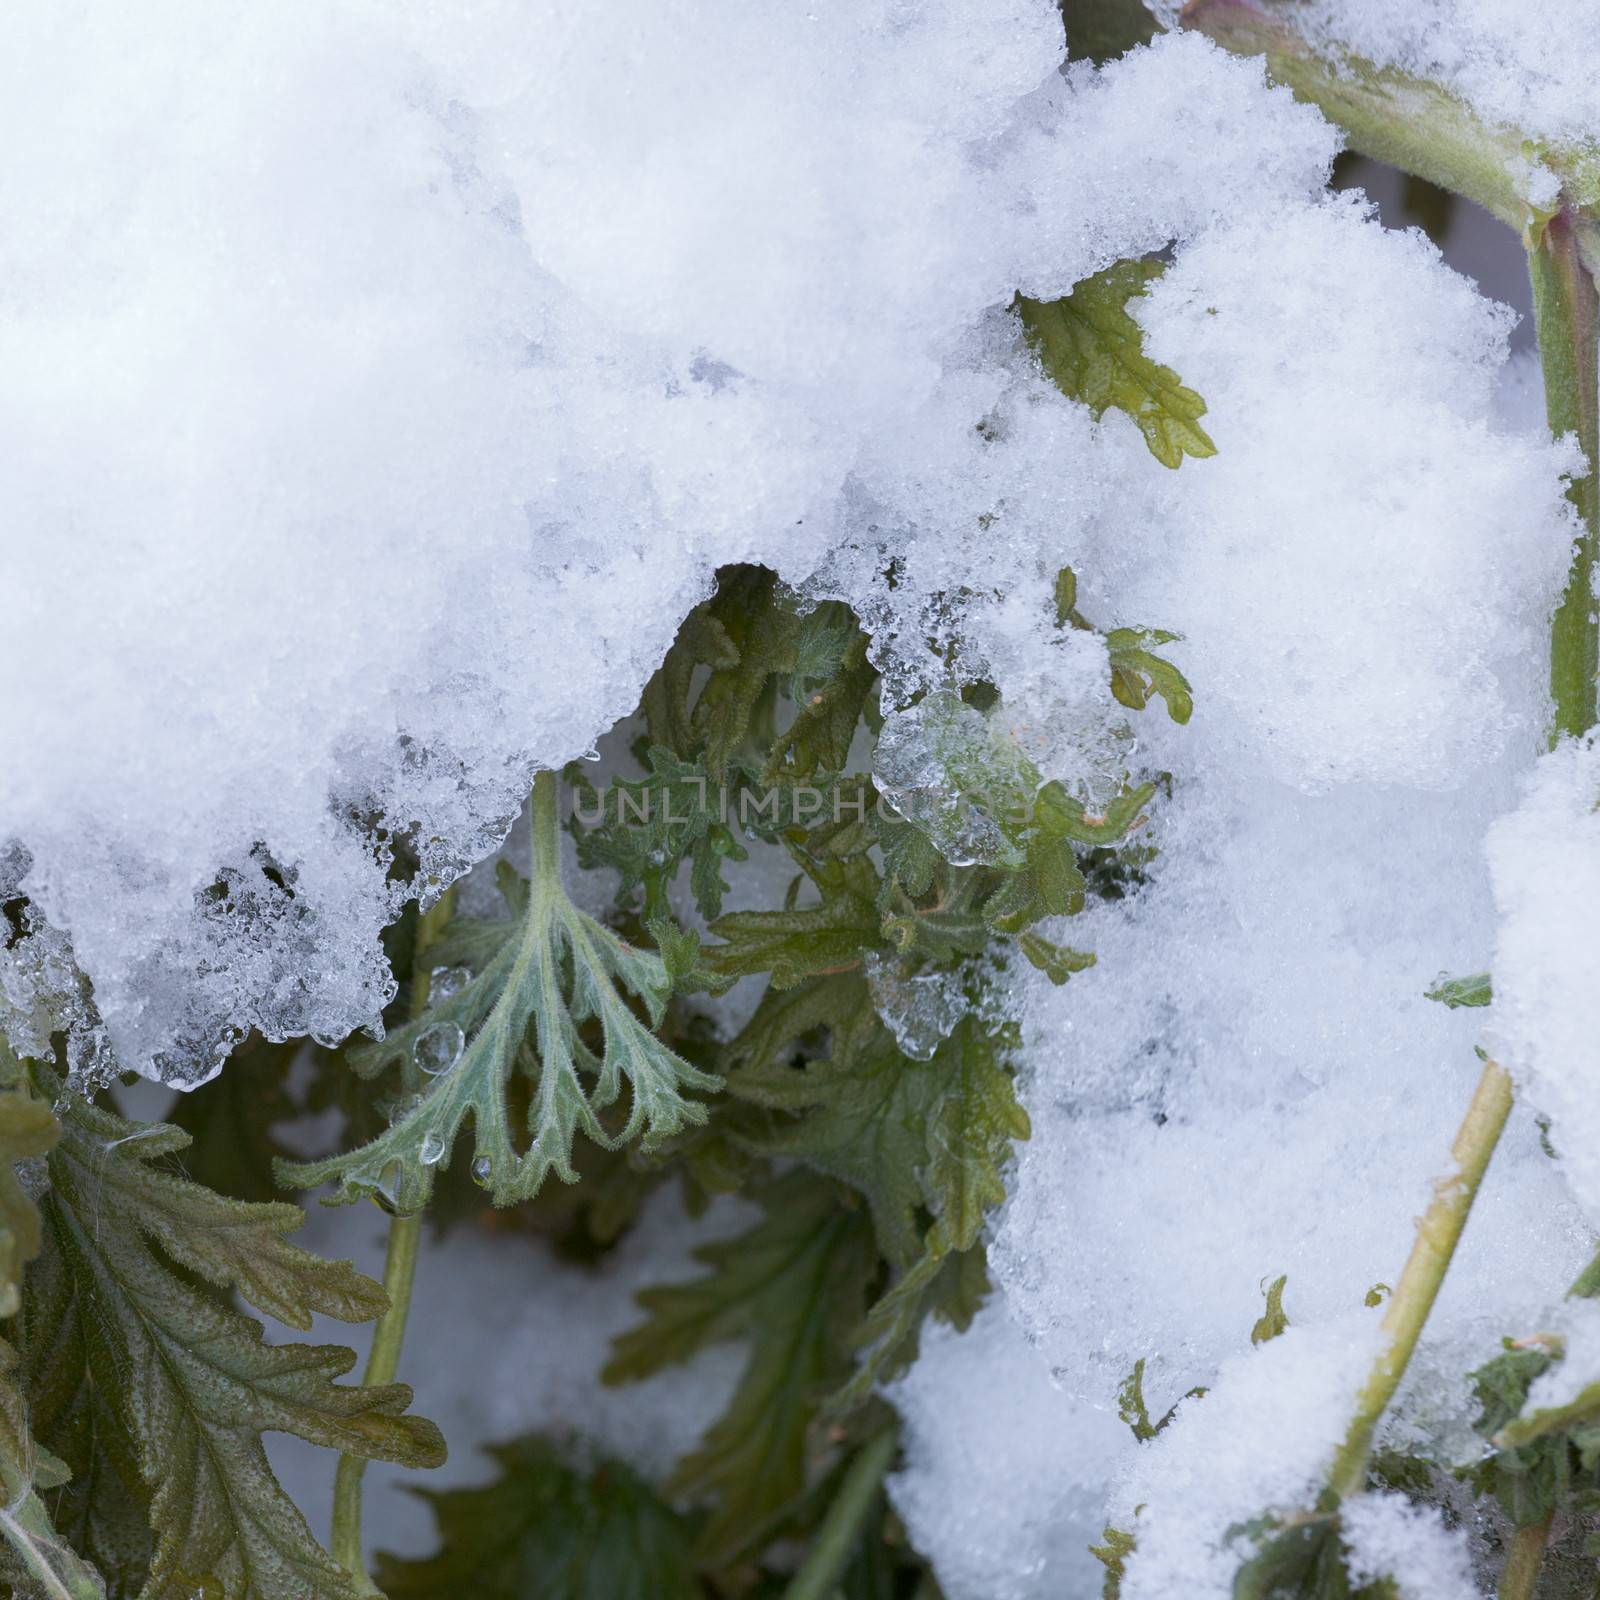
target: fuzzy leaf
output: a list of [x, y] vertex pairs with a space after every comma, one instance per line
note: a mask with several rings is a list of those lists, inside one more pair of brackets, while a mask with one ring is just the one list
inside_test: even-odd
[[59, 1487], [67, 1478], [66, 1468], [57, 1458], [41, 1450], [32, 1436], [25, 1402], [10, 1380], [16, 1352], [0, 1340], [0, 1492], [0, 1536], [9, 1547], [10, 1561], [0, 1561], [0, 1577], [10, 1578], [16, 1595], [39, 1593], [53, 1600], [104, 1600], [106, 1585], [98, 1573], [60, 1537], [52, 1522], [38, 1491]]
[[260, 1325], [230, 1303], [228, 1289], [296, 1328], [309, 1327], [313, 1313], [366, 1321], [386, 1304], [382, 1289], [346, 1263], [325, 1263], [285, 1239], [303, 1219], [296, 1206], [239, 1202], [215, 1194], [155, 1164], [185, 1148], [188, 1135], [167, 1124], [137, 1124], [69, 1095], [64, 1103], [62, 1138], [49, 1157], [51, 1188], [41, 1207], [50, 1244], [28, 1282], [23, 1356], [39, 1434], [76, 1469], [85, 1468], [82, 1419], [94, 1418], [94, 1449], [135, 1482], [154, 1541], [142, 1600], [188, 1600], [202, 1586], [218, 1600], [350, 1600], [349, 1577], [319, 1546], [270, 1471], [260, 1437], [265, 1430], [289, 1432], [329, 1449], [416, 1466], [438, 1465], [444, 1442], [431, 1422], [402, 1415], [411, 1397], [408, 1387], [345, 1388], [333, 1382], [356, 1358], [342, 1346], [266, 1345]]
[[20, 1304], [23, 1267], [38, 1254], [41, 1238], [39, 1211], [14, 1171], [16, 1162], [41, 1156], [51, 1149], [60, 1135], [57, 1120], [49, 1105], [20, 1086], [0, 1091], [0, 1319], [14, 1315]]
[[[574, 905], [561, 885], [553, 784], [536, 790], [534, 879], [531, 884], [503, 864], [498, 883], [511, 915], [493, 921], [452, 923], [426, 953], [430, 967], [465, 966], [475, 973], [463, 986], [384, 1039], [350, 1051], [351, 1065], [364, 1076], [444, 1055], [445, 1062], [380, 1136], [350, 1152], [310, 1162], [279, 1163], [282, 1180], [306, 1188], [336, 1179], [335, 1204], [383, 1192], [402, 1214], [421, 1210], [432, 1192], [437, 1169], [449, 1159], [461, 1124], [471, 1116], [475, 1148], [473, 1172], [499, 1206], [533, 1197], [550, 1173], [574, 1183], [573, 1144], [579, 1131], [608, 1149], [640, 1137], [647, 1148], [706, 1118], [704, 1106], [684, 1098], [683, 1090], [715, 1090], [721, 1083], [663, 1045], [626, 1002], [624, 991], [639, 997], [658, 1024], [673, 983], [661, 955], [635, 947]], [[513, 1140], [506, 1088], [513, 1071], [525, 1074], [532, 1084], [527, 1115], [532, 1145], [520, 1153]], [[619, 1132], [607, 1133], [597, 1113], [619, 1099], [625, 1084], [631, 1094], [629, 1117]], [[584, 1023], [597, 1021], [602, 1042], [598, 1053], [585, 1041]]]
[[699, 1543], [702, 1560], [719, 1566], [758, 1544], [805, 1491], [812, 1432], [822, 1396], [848, 1375], [852, 1332], [859, 1321], [875, 1256], [863, 1217], [839, 1205], [830, 1186], [801, 1171], [790, 1171], [757, 1196], [766, 1214], [754, 1227], [736, 1238], [703, 1246], [694, 1253], [712, 1271], [686, 1283], [644, 1289], [637, 1297], [649, 1319], [616, 1340], [602, 1380], [614, 1384], [645, 1378], [714, 1344], [748, 1336], [750, 1355], [732, 1400], [697, 1448], [681, 1462], [666, 1488], [673, 1494], [714, 1503]]
[[1143, 294], [1164, 269], [1159, 263], [1138, 260], [1121, 262], [1077, 284], [1069, 296], [1049, 303], [1019, 297], [1017, 309], [1047, 374], [1066, 395], [1087, 405], [1098, 420], [1108, 408], [1118, 408], [1133, 418], [1153, 456], [1170, 468], [1178, 468], [1185, 454], [1199, 459], [1215, 455], [1215, 446], [1198, 423], [1207, 408], [1200, 396], [1183, 385], [1177, 374], [1144, 355], [1142, 331], [1127, 310], [1128, 301]]
[[407, 1560], [380, 1554], [377, 1579], [388, 1600], [658, 1600], [702, 1600], [704, 1593], [692, 1563], [692, 1527], [624, 1464], [607, 1460], [581, 1470], [568, 1464], [548, 1441], [532, 1436], [488, 1449], [501, 1470], [497, 1479], [478, 1488], [416, 1491], [432, 1508], [438, 1528], [440, 1551], [424, 1560]]
[[1434, 986], [1425, 992], [1425, 997], [1439, 1002], [1452, 1009], [1464, 1007], [1484, 1007], [1492, 1004], [1492, 988], [1491, 975], [1485, 972], [1458, 978], [1441, 978]]

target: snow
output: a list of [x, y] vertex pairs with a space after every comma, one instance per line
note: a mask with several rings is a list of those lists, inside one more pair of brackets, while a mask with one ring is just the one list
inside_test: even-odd
[[1341, 1523], [1348, 1552], [1347, 1566], [1353, 1585], [1370, 1584], [1387, 1577], [1398, 1591], [1397, 1600], [1472, 1600], [1479, 1592], [1473, 1577], [1466, 1540], [1462, 1534], [1446, 1527], [1435, 1508], [1417, 1505], [1398, 1494], [1368, 1493], [1353, 1500], [1342, 1514]]
[[[1548, 439], [1527, 367], [1506, 365], [1511, 313], [1326, 180], [1340, 138], [1315, 112], [1196, 36], [1167, 37], [1105, 68], [1069, 67], [1052, 0], [870, 0], [843, 8], [705, 0], [284, 3], [245, 14], [192, 1], [20, 0], [0, 28], [0, 429], [13, 689], [0, 704], [0, 899], [22, 910], [0, 962], [0, 1027], [27, 1052], [64, 1030], [73, 1067], [189, 1086], [216, 1071], [243, 1030], [336, 1039], [376, 1020], [391, 991], [379, 931], [502, 846], [536, 771], [585, 754], [618, 722], [719, 564], [755, 560], [861, 614], [884, 682], [883, 776], [926, 791], [956, 854], [995, 860], [1008, 844], [936, 787], [960, 766], [1012, 784], [1027, 762], [1091, 798], [1145, 772], [1173, 780], [1144, 837], [1160, 851], [1141, 894], [1092, 908], [1066, 935], [1099, 961], [1061, 990], [1022, 975], [1023, 1086], [1034, 1127], [991, 1242], [996, 1298], [965, 1338], [937, 1332], [893, 1394], [907, 1431], [893, 1498], [952, 1600], [1030, 1600], [1098, 1582], [1084, 1547], [1110, 1519], [1139, 1533], [1125, 1597], [1229, 1592], [1235, 1523], [1314, 1498], [1373, 1347], [1372, 1285], [1393, 1282], [1475, 1076], [1483, 1029], [1525, 1089], [1385, 1437], [1464, 1452], [1471, 1408], [1463, 1376], [1507, 1329], [1539, 1327], [1600, 1223], [1594, 1039], [1600, 1035], [1600, 745], [1570, 743], [1545, 756], [1545, 636], [1575, 531], [1563, 490], [1576, 450]], [[456, 1441], [571, 1427], [656, 1469], [698, 1431], [732, 1369], [720, 1357], [661, 1402], [594, 1398], [591, 1368], [634, 1282], [669, 1277], [681, 1230], [652, 1220], [606, 1280], [568, 1280], [549, 1266], [463, 1346], [459, 1304], [499, 1299], [500, 1250], [455, 1241], [427, 1255], [453, 1289], [420, 1299], [412, 1345], [452, 1351], [417, 1387]], [[1531, 19], [1507, 0], [1412, 8], [1317, 0], [1318, 36], [1446, 81], [1488, 114], [1555, 141], [1595, 131], [1593, 22], [1564, 2]], [[1205, 397], [1216, 457], [1162, 468], [1125, 415], [1095, 419], [1048, 383], [1008, 307], [1152, 250], [1171, 264], [1133, 311], [1155, 357]], [[1053, 582], [1068, 564], [1096, 624], [1169, 628], [1197, 705], [1188, 727], [1113, 702], [1097, 636], [1054, 624]], [[1423, 1600], [1470, 1592], [1455, 1538], [1423, 1514], [1372, 1496], [1349, 1508], [1353, 1558]], [[878, 998], [919, 1054], [944, 1030], [957, 997], [879, 969]], [[1139, 1445], [1116, 1416], [1116, 1389], [1141, 1358], [1153, 1415], [1203, 1383], [1157, 1440]], [[1436, 974], [1494, 968], [1494, 1012], [1449, 1011], [1422, 998]], [[1252, 1351], [1263, 1282], [1283, 1273], [1290, 1330]], [[987, 720], [957, 693], [983, 679], [1004, 695]], [[1559, 1162], [1544, 1153], [1531, 1108], [1548, 1111]]]
[[1592, 1222], [1600, 1219], [1600, 1015], [1600, 747], [1593, 736], [1583, 741], [1568, 741], [1542, 758], [1528, 778], [1519, 804], [1496, 821], [1488, 836], [1488, 854], [1499, 918], [1493, 958], [1493, 1038], [1504, 1062], [1552, 1121], [1551, 1136], [1575, 1191]]
[[1583, 0], [1450, 0], [1411, 0], [1403, 6], [1380, 0], [1306, 0], [1294, 7], [1295, 26], [1332, 54], [1346, 53], [1447, 86], [1487, 119], [1559, 145], [1579, 146], [1591, 143], [1600, 130], [1600, 90], [1592, 67], [1600, 51], [1600, 15]]

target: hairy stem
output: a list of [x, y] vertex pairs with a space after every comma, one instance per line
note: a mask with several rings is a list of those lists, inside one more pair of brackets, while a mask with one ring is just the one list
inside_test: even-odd
[[[421, 1214], [390, 1218], [383, 1282], [389, 1303], [376, 1324], [361, 1386], [370, 1388], [390, 1384], [396, 1377], [411, 1302], [422, 1223]], [[362, 1488], [367, 1463], [364, 1458], [342, 1454], [336, 1469], [333, 1502], [331, 1554], [349, 1572], [361, 1594], [380, 1594], [365, 1566], [362, 1531]], [[430, 987], [429, 970], [421, 963], [425, 951], [438, 938], [453, 915], [455, 892], [452, 887], [419, 919], [413, 953], [409, 1010], [413, 1019], [425, 1010]], [[408, 1089], [416, 1069], [408, 1064], [406, 1071]]]
[[1488, 1059], [1452, 1147], [1453, 1169], [1435, 1183], [1434, 1197], [1419, 1222], [1412, 1250], [1383, 1318], [1380, 1352], [1358, 1397], [1356, 1411], [1334, 1464], [1330, 1485], [1341, 1500], [1363, 1489], [1374, 1432], [1402, 1377], [1435, 1300], [1512, 1103], [1512, 1082], [1502, 1067]]
[[537, 896], [541, 890], [556, 889], [559, 893], [561, 882], [561, 857], [559, 811], [556, 778], [554, 771], [545, 770], [537, 773], [533, 786], [530, 811], [531, 833], [531, 865], [533, 892]]
[[1587, 469], [1569, 485], [1568, 494], [1583, 523], [1566, 589], [1552, 623], [1550, 681], [1555, 714], [1552, 740], [1584, 734], [1596, 721], [1596, 681], [1600, 663], [1600, 636], [1593, 585], [1600, 538], [1600, 485], [1595, 466], [1600, 457], [1600, 313], [1595, 284], [1580, 254], [1579, 221], [1568, 208], [1553, 217], [1528, 255], [1549, 422], [1553, 435], [1576, 434]]
[[852, 1460], [818, 1530], [806, 1559], [786, 1589], [784, 1600], [829, 1600], [858, 1544], [865, 1522], [898, 1448], [898, 1431], [891, 1427], [868, 1442]]
[[1497, 1592], [1498, 1600], [1533, 1600], [1553, 1517], [1547, 1515], [1542, 1521], [1518, 1529], [1512, 1540]]

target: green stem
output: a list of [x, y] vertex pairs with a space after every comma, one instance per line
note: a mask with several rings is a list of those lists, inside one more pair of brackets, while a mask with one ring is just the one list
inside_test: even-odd
[[[383, 1282], [390, 1303], [375, 1325], [372, 1345], [361, 1386], [378, 1387], [395, 1381], [412, 1294], [422, 1219], [421, 1214], [393, 1217], [390, 1225]], [[380, 1594], [365, 1567], [362, 1537], [362, 1489], [366, 1459], [343, 1454], [336, 1469], [331, 1553], [355, 1580], [362, 1594]]]
[[1579, 220], [1567, 208], [1552, 218], [1528, 256], [1550, 428], [1554, 435], [1576, 434], [1588, 469], [1572, 482], [1567, 493], [1583, 523], [1566, 589], [1552, 623], [1550, 677], [1555, 714], [1552, 740], [1584, 734], [1596, 721], [1596, 679], [1600, 664], [1600, 636], [1593, 585], [1600, 538], [1600, 482], [1594, 469], [1600, 457], [1600, 310], [1594, 281], [1580, 256]]
[[[1273, 0], [1189, 0], [1179, 19], [1185, 29], [1202, 33], [1233, 54], [1263, 56], [1271, 77], [1317, 108], [1347, 135], [1351, 146], [1360, 153], [1470, 199], [1521, 233], [1540, 218], [1527, 197], [1533, 173], [1527, 141], [1515, 130], [1483, 121], [1461, 100], [1437, 84], [1345, 54], [1334, 60], [1316, 50], [1294, 27], [1294, 6]], [[1545, 152], [1544, 164], [1562, 178], [1564, 156]]]
[[[389, 1303], [374, 1327], [373, 1338], [361, 1385], [371, 1389], [392, 1383], [396, 1378], [412, 1296], [422, 1225], [421, 1213], [390, 1218], [383, 1282]], [[365, 1566], [362, 1530], [362, 1490], [367, 1461], [363, 1458], [347, 1454], [340, 1456], [335, 1475], [330, 1552], [352, 1577], [360, 1594], [380, 1594]], [[451, 888], [419, 919], [413, 953], [409, 1012], [414, 1019], [426, 1009], [430, 985], [430, 971], [421, 963], [424, 952], [438, 939], [454, 913], [455, 889]], [[413, 1088], [416, 1069], [408, 1064], [405, 1074], [407, 1088]]]
[[784, 1600], [828, 1600], [855, 1551], [878, 1492], [898, 1449], [898, 1433], [890, 1427], [863, 1446], [850, 1464], [803, 1563], [785, 1591]]
[[1512, 1084], [1505, 1070], [1490, 1059], [1485, 1065], [1472, 1100], [1452, 1147], [1453, 1171], [1435, 1183], [1434, 1197], [1420, 1221], [1410, 1256], [1388, 1304], [1382, 1324], [1380, 1352], [1357, 1399], [1356, 1411], [1334, 1465], [1329, 1485], [1341, 1499], [1362, 1491], [1375, 1428], [1400, 1382], [1452, 1258], [1480, 1184], [1512, 1105]]
[[530, 811], [532, 881], [536, 892], [540, 889], [561, 889], [561, 854], [559, 814], [556, 774], [546, 769], [535, 776]]
[[1497, 1592], [1498, 1600], [1533, 1600], [1553, 1517], [1547, 1515], [1542, 1521], [1517, 1529], [1511, 1543]]

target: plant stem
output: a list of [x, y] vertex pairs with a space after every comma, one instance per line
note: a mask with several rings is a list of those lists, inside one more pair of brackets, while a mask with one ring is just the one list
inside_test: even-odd
[[[395, 1380], [411, 1300], [422, 1221], [421, 1213], [394, 1217], [390, 1224], [383, 1282], [390, 1302], [375, 1326], [372, 1345], [361, 1387], [379, 1387]], [[363, 1594], [379, 1594], [365, 1567], [362, 1543], [362, 1483], [367, 1462], [364, 1458], [343, 1454], [335, 1472], [332, 1554], [351, 1575]]]
[[1583, 523], [1565, 593], [1552, 623], [1550, 680], [1555, 712], [1552, 740], [1584, 734], [1596, 721], [1596, 675], [1600, 667], [1600, 636], [1593, 585], [1600, 538], [1600, 482], [1595, 469], [1600, 457], [1600, 313], [1595, 284], [1580, 255], [1578, 222], [1569, 207], [1552, 218], [1528, 256], [1549, 423], [1554, 436], [1575, 432], [1587, 466], [1567, 492]]
[[1436, 1182], [1434, 1196], [1419, 1222], [1413, 1248], [1383, 1317], [1380, 1352], [1358, 1397], [1356, 1412], [1334, 1464], [1330, 1486], [1342, 1500], [1364, 1487], [1368, 1459], [1376, 1427], [1402, 1377], [1435, 1300], [1491, 1156], [1512, 1106], [1512, 1084], [1506, 1071], [1488, 1059], [1452, 1147], [1454, 1170]]
[[[1295, 27], [1295, 6], [1268, 0], [1189, 0], [1179, 17], [1182, 28], [1202, 33], [1233, 54], [1263, 56], [1270, 76], [1316, 107], [1347, 135], [1354, 150], [1473, 201], [1519, 232], [1538, 220], [1527, 196], [1532, 176], [1527, 143], [1517, 130], [1483, 121], [1465, 102], [1438, 84], [1346, 54], [1336, 61], [1319, 52]], [[1561, 156], [1542, 151], [1540, 160], [1561, 175]]]
[[1498, 1600], [1533, 1600], [1553, 1516], [1547, 1515], [1542, 1521], [1517, 1529], [1511, 1543], [1497, 1592]]
[[[412, 1297], [422, 1225], [421, 1213], [390, 1218], [383, 1282], [389, 1303], [377, 1321], [361, 1387], [372, 1388], [391, 1384], [396, 1376]], [[349, 1572], [361, 1594], [380, 1594], [365, 1566], [362, 1533], [362, 1488], [367, 1459], [347, 1454], [340, 1456], [335, 1475], [330, 1553]], [[455, 893], [453, 886], [419, 919], [413, 951], [409, 1013], [414, 1019], [425, 1011], [430, 987], [430, 972], [422, 963], [423, 954], [437, 939], [453, 916]], [[407, 1088], [413, 1087], [414, 1066], [406, 1071]]]
[[840, 1488], [829, 1506], [808, 1555], [785, 1592], [784, 1600], [828, 1600], [855, 1550], [871, 1507], [898, 1449], [898, 1432], [892, 1427], [879, 1434], [860, 1449], [845, 1472]]
[[530, 808], [532, 882], [536, 893], [541, 888], [561, 888], [561, 859], [559, 813], [556, 775], [554, 771], [546, 770], [535, 775]]

